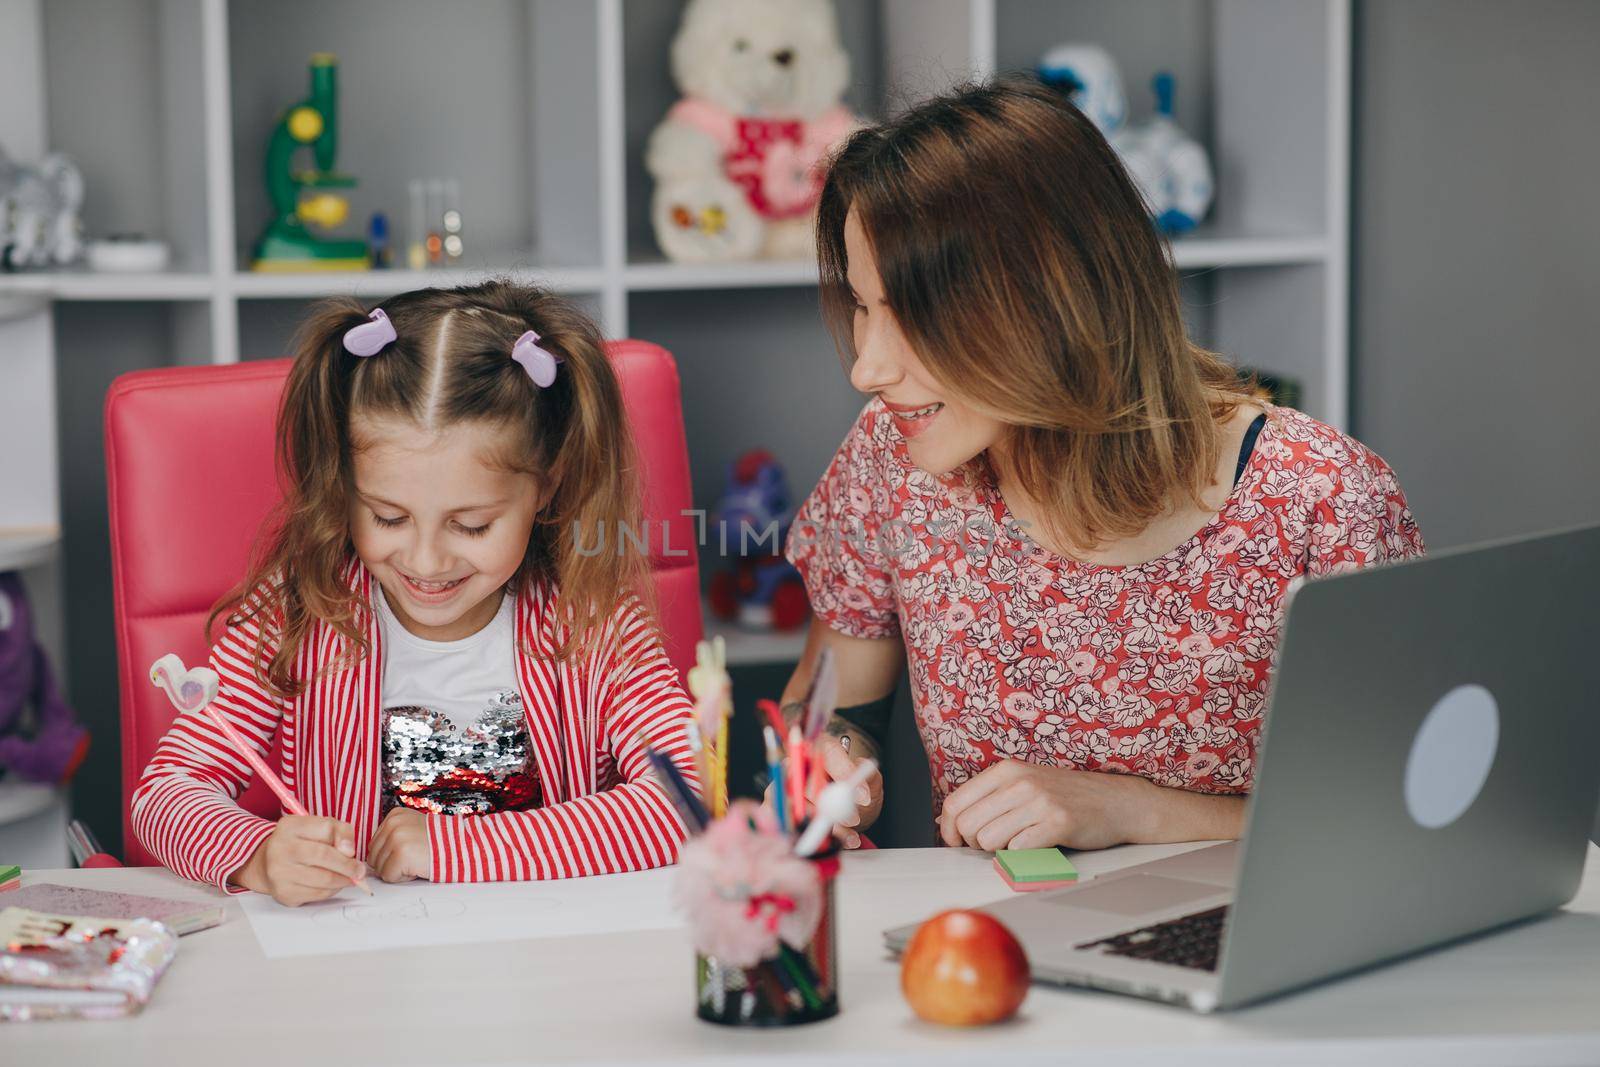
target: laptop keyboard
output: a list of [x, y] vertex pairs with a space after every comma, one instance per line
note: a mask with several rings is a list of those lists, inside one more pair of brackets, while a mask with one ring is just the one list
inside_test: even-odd
[[1212, 972], [1216, 970], [1221, 937], [1228, 909], [1227, 904], [1218, 907], [1076, 946], [1080, 949], [1099, 948], [1103, 954], [1147, 960]]

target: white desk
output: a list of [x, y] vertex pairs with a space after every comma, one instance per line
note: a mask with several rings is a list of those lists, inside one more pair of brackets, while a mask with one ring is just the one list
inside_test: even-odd
[[[685, 933], [674, 931], [267, 960], [235, 903], [224, 926], [185, 937], [176, 961], [143, 1015], [125, 1021], [0, 1025], [0, 1064], [229, 1065], [548, 1063], [563, 1062], [876, 1063], [1050, 1063], [1183, 1064], [1579, 1064], [1600, 1064], [1600, 850], [1591, 846], [1582, 891], [1565, 913], [1240, 1012], [1201, 1017], [1184, 1010], [1106, 994], [1034, 987], [1017, 1021], [995, 1028], [958, 1032], [915, 1019], [898, 991], [898, 966], [882, 950], [880, 930], [946, 907], [978, 905], [1006, 894], [984, 853], [941, 849], [889, 851], [848, 856], [839, 890], [842, 1014], [832, 1021], [782, 1032], [734, 1032], [693, 1018], [692, 961]], [[158, 894], [217, 895], [156, 869], [28, 872], [26, 882], [48, 880]], [[1077, 856], [1081, 871], [1094, 875], [1185, 848], [1143, 846]]]

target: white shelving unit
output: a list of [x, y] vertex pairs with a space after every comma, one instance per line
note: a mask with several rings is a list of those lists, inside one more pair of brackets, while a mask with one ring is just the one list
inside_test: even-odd
[[0, 572], [24, 570], [53, 562], [57, 557], [60, 540], [60, 530], [53, 527], [40, 527], [35, 529], [19, 528], [0, 529]]
[[797, 662], [803, 650], [806, 631], [778, 633], [764, 633], [747, 630], [715, 618], [707, 618], [706, 637], [722, 636], [725, 643], [727, 664], [734, 667]]
[[0, 783], [0, 853], [6, 857], [7, 864], [14, 863], [27, 869], [60, 869], [71, 864], [66, 834], [68, 823], [68, 803], [65, 789], [46, 785], [8, 781]]
[[[579, 298], [614, 336], [637, 335], [671, 347], [681, 364], [698, 503], [714, 501], [725, 461], [743, 448], [766, 444], [787, 464], [797, 496], [809, 489], [860, 405], [839, 372], [816, 312], [815, 267], [807, 263], [671, 264], [649, 239], [642, 144], [673, 99], [666, 54], [682, 5], [668, 0], [512, 0], [464, 5], [392, 0], [0, 0], [0, 145], [25, 160], [62, 148], [86, 164], [91, 226], [154, 231], [174, 244], [176, 268], [149, 276], [100, 275], [78, 270], [0, 276], [0, 446], [10, 458], [0, 476], [0, 565], [37, 562], [62, 522], [56, 448], [86, 448], [57, 425], [89, 426], [104, 385], [83, 394], [77, 368], [95, 366], [91, 382], [148, 362], [226, 362], [279, 355], [307, 300], [346, 292], [366, 298], [502, 273], [537, 280]], [[1300, 380], [1310, 413], [1339, 426], [1346, 423], [1350, 13], [1348, 0], [840, 0], [841, 27], [856, 69], [849, 102], [873, 118], [963, 78], [1024, 68], [1058, 40], [1100, 40], [1122, 59], [1136, 116], [1155, 69], [1179, 70], [1179, 119], [1212, 148], [1220, 193], [1211, 221], [1173, 248], [1200, 340], [1247, 365]], [[258, 169], [274, 116], [304, 92], [306, 57], [326, 49], [341, 57], [340, 168], [359, 177], [351, 219], [385, 209], [397, 241], [404, 236], [406, 180], [450, 175], [462, 179], [468, 255], [461, 269], [304, 275], [256, 274], [244, 268], [266, 206]], [[793, 659], [799, 638], [739, 638], [743, 662]], [[124, 364], [102, 351], [105, 336], [128, 339]]]

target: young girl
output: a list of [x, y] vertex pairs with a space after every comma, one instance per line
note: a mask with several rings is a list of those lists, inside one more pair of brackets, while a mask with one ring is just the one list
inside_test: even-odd
[[565, 301], [537, 289], [493, 281], [466, 289], [410, 291], [369, 310], [351, 301], [332, 301], [313, 314], [300, 333], [278, 420], [278, 453], [288, 484], [282, 513], [249, 577], [213, 611], [227, 623], [209, 658], [222, 681], [216, 704], [264, 755], [281, 730], [284, 780], [312, 815], [260, 819], [235, 804], [250, 772], [204, 716], [180, 715], [161, 743], [132, 798], [132, 825], [142, 843], [176, 873], [232, 891], [255, 890], [291, 906], [330, 897], [372, 868], [386, 881], [534, 879], [628, 871], [672, 863], [686, 831], [647, 769], [646, 744], [661, 749], [692, 779], [684, 728], [691, 712], [643, 602], [648, 580], [638, 555], [579, 552], [574, 532], [637, 521], [639, 495], [619, 387], [595, 327]]

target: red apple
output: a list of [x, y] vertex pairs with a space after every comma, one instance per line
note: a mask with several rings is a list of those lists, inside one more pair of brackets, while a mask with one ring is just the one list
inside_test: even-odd
[[905, 998], [919, 1017], [933, 1022], [958, 1026], [984, 1025], [1001, 1021], [1014, 1015], [1027, 993], [1030, 982], [1030, 966], [1020, 943], [1002, 923], [983, 912], [953, 909], [934, 916], [920, 926], [905, 949], [902, 961], [901, 984]]

